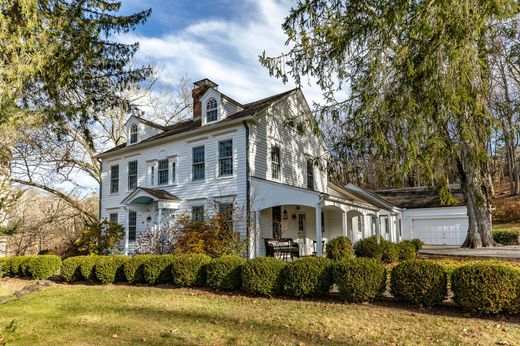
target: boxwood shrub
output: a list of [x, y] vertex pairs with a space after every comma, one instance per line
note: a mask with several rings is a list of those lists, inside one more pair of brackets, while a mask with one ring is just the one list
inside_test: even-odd
[[171, 265], [173, 284], [177, 287], [181, 287], [204, 286], [206, 281], [206, 265], [211, 261], [210, 257], [204, 254], [184, 254], [186, 255], [175, 256]]
[[154, 255], [150, 258], [144, 263], [143, 272], [144, 281], [148, 284], [173, 284], [172, 271], [171, 266], [174, 260], [174, 256], [169, 254], [165, 255]]
[[424, 245], [424, 242], [419, 239], [412, 239], [410, 242], [415, 246], [416, 252], [420, 250], [421, 250]]
[[518, 245], [520, 244], [519, 239], [520, 241], [520, 231], [516, 230], [495, 230], [497, 231], [493, 231], [493, 235], [494, 241], [500, 244], [505, 245]]
[[415, 246], [412, 242], [408, 241], [402, 241], [402, 242], [398, 244], [399, 256], [399, 260], [401, 261], [412, 260], [416, 258], [416, 250]]
[[451, 278], [451, 286], [454, 296], [453, 298], [454, 302], [471, 311], [489, 314], [504, 312], [514, 312], [518, 308], [520, 297], [520, 271], [515, 268], [508, 267], [504, 265], [492, 263], [476, 263], [456, 268], [453, 272]]
[[124, 268], [124, 264], [128, 261], [128, 256], [98, 256], [96, 260], [94, 269], [95, 275], [97, 281], [103, 284], [108, 284], [118, 282], [125, 282]]
[[82, 258], [80, 266], [80, 270], [82, 278], [87, 281], [93, 282], [96, 281], [95, 271], [95, 267], [97, 260], [102, 256], [90, 255], [88, 256], [81, 256]]
[[223, 257], [212, 259], [206, 266], [207, 284], [212, 288], [219, 290], [232, 291], [240, 289], [242, 285], [241, 274], [242, 267], [246, 261], [242, 258], [237, 256], [223, 256]]
[[399, 248], [398, 244], [387, 241], [382, 241], [380, 245], [381, 247], [381, 261], [385, 263], [391, 263], [396, 262], [399, 258]]
[[340, 297], [346, 301], [352, 303], [371, 302], [383, 293], [386, 288], [387, 277], [385, 268], [379, 260], [372, 258], [355, 258], [336, 262], [333, 266], [333, 281], [338, 287]]
[[59, 273], [62, 261], [60, 257], [55, 255], [38, 255], [30, 258], [27, 263], [29, 272], [32, 278], [37, 279], [46, 279], [50, 277]]
[[84, 258], [88, 256], [73, 256], [75, 257], [70, 257], [62, 261], [60, 273], [62, 277], [66, 282], [70, 283], [79, 281], [86, 280], [82, 275], [80, 268]]
[[125, 263], [123, 268], [125, 276], [127, 282], [132, 283], [146, 283], [144, 276], [144, 267], [146, 262], [154, 256], [152, 255], [148, 255], [137, 255], [132, 257]]
[[10, 270], [9, 267], [9, 263], [8, 258], [0, 258], [0, 278], [2, 278], [8, 275]]
[[347, 237], [341, 236], [343, 237], [338, 237], [327, 242], [326, 247], [326, 257], [332, 260], [340, 260], [350, 258], [353, 256], [353, 249], [351, 241]]
[[406, 261], [399, 264], [392, 269], [391, 276], [391, 293], [397, 300], [409, 303], [425, 306], [431, 306], [439, 304], [444, 300], [447, 295], [447, 272], [442, 266], [434, 262], [426, 260], [416, 260], [414, 261]]
[[289, 296], [301, 298], [304, 297], [319, 297], [328, 294], [332, 285], [332, 261], [323, 257], [305, 257], [296, 260], [290, 263], [284, 268], [283, 277], [284, 293]]
[[[380, 260], [382, 256], [382, 248], [381, 244], [377, 244], [377, 240], [376, 236], [372, 236], [367, 238], [358, 240], [354, 246], [354, 250], [356, 257], [370, 258], [374, 258]], [[381, 243], [385, 240], [381, 239]]]
[[248, 293], [255, 295], [267, 296], [271, 297], [283, 293], [283, 279], [282, 275], [284, 269], [287, 264], [285, 262], [273, 257], [258, 257], [248, 261], [242, 266], [242, 288]]
[[30, 258], [30, 256], [14, 256], [16, 257], [11, 257], [9, 258], [10, 268], [10, 276], [15, 277], [25, 277], [31, 275], [28, 271], [28, 267], [27, 265]]

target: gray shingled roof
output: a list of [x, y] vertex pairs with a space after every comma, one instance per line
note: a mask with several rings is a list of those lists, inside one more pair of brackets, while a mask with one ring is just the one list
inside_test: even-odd
[[[169, 126], [162, 126], [146, 120], [145, 124], [151, 123], [155, 125], [154, 127], [161, 129], [162, 127], [162, 132], [147, 138], [132, 146], [138, 146], [143, 143], [148, 143], [158, 139], [167, 137], [182, 133], [191, 131], [201, 127], [201, 118], [198, 119], [191, 119], [179, 122]], [[293, 89], [288, 91], [250, 103], [243, 105], [243, 109], [231, 115], [218, 123], [224, 123], [228, 121], [252, 116], [266, 108], [274, 102], [282, 99], [298, 89]], [[99, 154], [97, 156], [117, 151], [126, 147], [126, 142]]]

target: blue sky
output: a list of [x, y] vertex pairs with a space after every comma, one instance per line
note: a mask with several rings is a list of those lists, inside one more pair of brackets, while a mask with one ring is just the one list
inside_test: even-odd
[[[183, 75], [187, 75], [192, 81], [208, 78], [216, 82], [222, 92], [244, 103], [290, 89], [294, 84], [284, 85], [281, 81], [269, 76], [267, 70], [259, 64], [258, 57], [265, 49], [269, 55], [277, 55], [288, 49], [285, 45], [286, 38], [281, 29], [281, 25], [293, 2], [285, 0], [247, 0], [241, 1], [221, 0], [199, 1], [177, 0], [173, 1], [163, 0], [123, 0], [122, 13], [129, 13], [151, 8], [152, 14], [149, 20], [135, 31], [120, 38], [124, 42], [140, 42], [139, 61], [152, 62], [163, 69], [163, 83], [173, 82]], [[304, 86], [303, 90], [309, 102], [320, 100], [320, 92], [316, 87]]]

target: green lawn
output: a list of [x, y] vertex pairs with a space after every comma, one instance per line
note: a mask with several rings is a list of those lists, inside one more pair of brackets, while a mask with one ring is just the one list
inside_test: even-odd
[[192, 345], [207, 344], [222, 345], [229, 344], [318, 345], [441, 344], [517, 344], [520, 339], [520, 318], [509, 320], [503, 318], [481, 319], [446, 308], [429, 311], [412, 308], [402, 308], [390, 303], [348, 305], [343, 303], [256, 298], [211, 293], [201, 290], [176, 289], [155, 287], [58, 285], [5, 304], [0, 305], [0, 326], [4, 327], [14, 319], [18, 322], [16, 331], [9, 336], [12, 345], [128, 345], [148, 344], [159, 345], [169, 345], [173, 344]]
[[504, 223], [502, 224], [493, 224], [493, 230], [496, 231], [519, 231], [520, 229], [520, 223]]

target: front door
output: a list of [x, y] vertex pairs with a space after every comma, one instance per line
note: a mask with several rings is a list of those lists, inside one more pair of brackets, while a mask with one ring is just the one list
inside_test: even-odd
[[304, 214], [298, 214], [298, 228], [299, 248], [300, 256], [305, 256], [307, 251], [307, 247], [306, 226], [306, 215]]
[[277, 207], [272, 207], [272, 226], [273, 238], [278, 240], [282, 238], [282, 234], [281, 215], [281, 206], [275, 206]]

